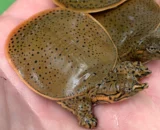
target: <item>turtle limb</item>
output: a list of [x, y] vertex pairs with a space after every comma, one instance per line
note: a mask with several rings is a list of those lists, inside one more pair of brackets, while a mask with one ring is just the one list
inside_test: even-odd
[[115, 74], [115, 72], [119, 74], [124, 74], [128, 73], [132, 74], [137, 78], [141, 78], [146, 76], [152, 73], [151, 72], [151, 71], [139, 61], [132, 62], [130, 61], [124, 61], [126, 62], [121, 62], [117, 63], [117, 64], [113, 71]]
[[90, 99], [85, 96], [78, 96], [74, 98], [73, 98], [60, 101], [58, 101], [58, 105], [59, 104], [63, 107], [70, 111], [75, 115], [76, 115], [79, 121], [79, 124], [84, 127], [87, 128], [95, 128], [97, 125], [97, 120], [94, 116], [92, 112], [92, 104], [91, 99]]

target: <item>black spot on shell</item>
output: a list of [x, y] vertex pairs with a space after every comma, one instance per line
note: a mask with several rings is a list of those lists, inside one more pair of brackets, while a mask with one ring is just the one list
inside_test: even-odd
[[83, 11], [87, 11], [92, 12], [100, 10], [104, 10], [104, 8], [113, 8], [113, 7], [118, 5], [124, 2], [123, 0], [86, 0], [74, 1], [73, 3], [73, 0], [55, 0], [60, 6], [62, 5], [66, 7], [66, 8], [70, 8], [76, 10]]

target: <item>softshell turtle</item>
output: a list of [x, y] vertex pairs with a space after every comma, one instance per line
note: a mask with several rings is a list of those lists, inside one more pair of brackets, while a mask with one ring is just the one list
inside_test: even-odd
[[[109, 33], [118, 49], [118, 54], [122, 62], [128, 60], [146, 62], [153, 59], [160, 59], [160, 35], [155, 35], [155, 33], [159, 33], [158, 30], [160, 23], [160, 8], [158, 4], [153, 0], [129, 0], [120, 6], [114, 9], [109, 11], [105, 11], [93, 14], [93, 15], [106, 29]], [[153, 49], [156, 51], [151, 51], [151, 49]]]
[[53, 10], [48, 10], [35, 15], [15, 28], [8, 38], [6, 45], [6, 55], [9, 62], [18, 75], [27, 86], [37, 93], [49, 99], [55, 100], [65, 108], [72, 112], [78, 117], [79, 124], [87, 128], [93, 128], [97, 126], [97, 121], [92, 112], [92, 105], [96, 104], [100, 102], [111, 103], [117, 102], [125, 99], [148, 87], [146, 83], [139, 84], [138, 79], [149, 74], [151, 72], [139, 62], [123, 62], [115, 66], [117, 57], [117, 50], [108, 33], [93, 17], [88, 14], [80, 13], [68, 10], [60, 9], [55, 9]]
[[128, 0], [53, 0], [53, 2], [62, 8], [66, 8], [76, 11], [90, 13], [97, 12], [109, 9], [114, 8], [118, 6]]

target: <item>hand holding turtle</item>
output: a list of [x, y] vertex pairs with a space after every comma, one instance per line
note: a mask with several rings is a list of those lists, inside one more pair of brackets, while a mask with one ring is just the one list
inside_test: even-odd
[[[13, 72], [9, 67], [4, 56], [4, 51], [2, 50], [1, 52], [3, 65], [2, 63], [1, 67], [11, 81], [14, 85], [14, 87], [12, 86], [14, 88], [13, 93], [13, 98], [15, 94], [16, 96], [16, 91], [20, 92], [20, 95], [18, 94], [22, 99], [24, 98], [24, 100], [23, 100], [19, 99], [16, 103], [20, 102], [25, 110], [29, 112], [32, 116], [35, 122], [35, 125], [33, 122], [33, 127], [43, 127], [46, 129], [51, 129], [55, 128], [59, 129], [61, 127], [61, 129], [66, 129], [67, 126], [69, 130], [70, 129], [82, 129], [77, 126], [76, 123], [75, 119], [71, 118], [68, 114], [68, 112], [63, 112], [65, 111], [51, 101], [46, 100], [38, 96], [31, 92], [26, 88], [24, 87], [17, 77], [14, 83], [13, 76]], [[151, 107], [148, 111], [153, 109], [151, 105], [153, 103], [151, 99], [147, 98], [149, 100], [146, 100], [146, 94], [142, 93], [138, 96], [141, 97], [141, 101], [139, 100], [137, 101], [138, 97], [134, 97], [133, 99], [126, 101], [120, 104], [108, 105], [98, 106], [100, 107], [95, 108], [96, 114], [98, 116], [99, 120], [99, 128], [96, 129], [107, 129], [105, 128], [112, 129], [114, 125], [114, 127], [120, 127], [120, 129], [130, 129], [134, 128], [132, 123], [131, 125], [129, 121], [125, 121], [121, 123], [122, 120], [126, 120], [131, 117], [126, 115], [130, 113], [131, 113], [133, 119], [130, 120], [140, 120], [141, 113], [142, 114], [146, 115], [145, 110], [144, 113], [141, 112], [137, 114], [138, 107], [136, 107], [134, 110], [132, 104], [134, 104], [137, 106], [145, 106], [145, 105], [141, 103], [146, 101], [149, 102], [149, 105], [147, 106]], [[2, 38], [2, 41], [6, 38], [11, 28], [10, 27], [7, 33], [6, 31], [6, 34], [3, 33], [4, 38]], [[151, 92], [148, 88], [147, 93], [152, 95], [154, 98], [154, 88]], [[23, 116], [28, 117], [26, 113], [26, 115], [23, 115], [22, 113], [18, 113], [20, 114], [18, 121], [21, 117], [23, 120]], [[152, 120], [148, 120], [153, 118], [152, 117], [145, 121], [147, 122], [145, 123], [150, 122], [156, 123]], [[143, 129], [142, 126], [145, 127], [143, 123], [136, 127]], [[155, 62], [153, 66], [157, 66], [158, 69], [159, 62]], [[54, 121], [50, 125], [45, 122], [50, 122], [47, 120]], [[158, 106], [157, 106], [153, 108], [157, 110], [158, 110]], [[112, 119], [110, 122], [109, 120], [107, 125], [106, 121], [110, 119]], [[159, 124], [157, 123], [156, 125], [158, 129], [159, 128]], [[156, 87], [156, 83], [154, 86], [150, 85], [150, 87]], [[157, 114], [158, 111], [154, 111], [156, 116]], [[4, 19], [2, 24], [5, 23], [6, 20]], [[15, 26], [15, 23], [14, 25], [10, 23], [8, 26], [11, 25]], [[50, 8], [49, 4], [45, 6]], [[63, 126], [57, 126], [63, 123]], [[64, 124], [63, 119], [67, 122]], [[12, 13], [14, 13], [14, 9], [13, 8]], [[3, 43], [2, 48], [3, 48], [5, 41], [4, 43], [2, 42]], [[152, 76], [155, 74], [154, 70]], [[153, 78], [149, 76], [150, 80]], [[102, 109], [106, 111], [103, 113]], [[17, 11], [21, 13], [23, 12], [21, 11]], [[46, 107], [46, 104], [48, 104], [48, 107]], [[34, 111], [30, 111], [31, 108]], [[137, 116], [134, 116], [136, 112]], [[25, 104], [30, 104], [28, 108], [28, 105]], [[126, 105], [125, 109], [123, 107]], [[19, 3], [21, 2], [17, 2], [15, 3]], [[7, 91], [10, 89], [6, 89]], [[19, 128], [21, 127], [19, 124]], [[29, 117], [28, 120], [26, 121], [29, 121]], [[35, 13], [34, 10], [33, 13]], [[4, 87], [1, 88], [4, 89]], [[16, 112], [17, 113], [21, 111]], [[126, 117], [126, 119], [123, 118]], [[28, 127], [27, 124], [26, 127]], [[159, 82], [158, 78], [157, 79]]]

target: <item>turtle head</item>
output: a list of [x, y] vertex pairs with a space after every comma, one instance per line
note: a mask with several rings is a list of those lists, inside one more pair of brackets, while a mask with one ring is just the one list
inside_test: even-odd
[[153, 60], [155, 60], [160, 59], [160, 38], [156, 38], [152, 37], [153, 38], [149, 38], [143, 43], [138, 47], [137, 48], [135, 55], [136, 58], [134, 58], [145, 63], [146, 62]]
[[154, 39], [154, 43], [153, 41], [152, 44], [146, 47], [146, 51], [148, 54], [149, 56], [150, 54], [151, 59], [160, 59], [160, 38], [156, 38], [158, 39]]
[[114, 98], [113, 96], [113, 98], [114, 102], [121, 101], [126, 99], [132, 96], [145, 89], [148, 88], [148, 84], [146, 83], [141, 84], [137, 83], [138, 84], [133, 84], [135, 85], [128, 87], [130, 86], [123, 86], [123, 87], [119, 92], [118, 96]]
[[[147, 83], [142, 83], [142, 84], [138, 81], [139, 79], [149, 75], [152, 72], [149, 69], [140, 62], [138, 61], [134, 62], [130, 62], [126, 61], [127, 62], [123, 62], [116, 67], [117, 79], [116, 87], [114, 88], [119, 88], [115, 90], [117, 90], [118, 95], [115, 99], [114, 97], [114, 101], [119, 101], [127, 98], [132, 96], [141, 91], [149, 87]], [[120, 68], [122, 68], [126, 70], [125, 72], [120, 71], [119, 72]]]
[[112, 99], [112, 102], [116, 102], [124, 100], [132, 96], [145, 89], [148, 88], [148, 84], [146, 83], [140, 83], [134, 75], [135, 74], [128, 74], [130, 73], [123, 75], [119, 74], [117, 78], [118, 78], [118, 79], [114, 87], [115, 91], [115, 96], [114, 94], [110, 96], [110, 99]]
[[149, 88], [148, 87], [147, 83], [140, 83], [138, 80], [141, 78], [146, 76], [151, 73], [149, 69], [146, 67], [140, 62], [130, 62], [126, 61], [116, 65], [115, 69], [109, 73], [105, 79], [99, 84], [97, 93], [96, 94], [96, 100], [103, 101], [110, 103], [112, 103], [120, 101], [126, 99], [130, 97], [147, 88]]
[[103, 82], [99, 87], [99, 88], [96, 94], [96, 98], [93, 98], [94, 103], [95, 102], [99, 102], [97, 101], [104, 103], [102, 102], [109, 103], [113, 103], [121, 101], [126, 99], [130, 97], [147, 88], [148, 88], [148, 84], [146, 83], [140, 83], [138, 82], [136, 77], [132, 74], [120, 74], [116, 76], [115, 76], [114, 80], [112, 75], [112, 78], [113, 80]]

